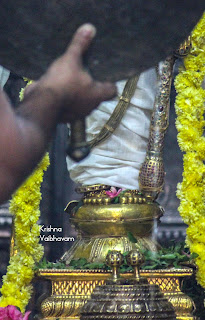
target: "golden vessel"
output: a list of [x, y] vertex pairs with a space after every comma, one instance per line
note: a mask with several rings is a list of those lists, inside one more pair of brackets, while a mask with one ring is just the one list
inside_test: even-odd
[[[163, 213], [163, 209], [156, 203], [146, 203], [141, 195], [134, 190], [126, 192], [119, 196], [119, 203], [115, 204], [104, 204], [106, 199], [111, 199], [105, 194], [106, 189], [85, 192], [84, 199], [84, 205], [79, 208], [76, 213], [71, 213], [70, 221], [78, 231], [80, 235], [78, 239], [70, 250], [63, 255], [62, 259], [68, 266], [72, 259], [85, 258], [90, 262], [104, 262], [107, 254], [108, 250], [118, 250], [122, 252], [129, 251], [137, 247], [143, 247], [148, 248], [153, 251], [156, 251], [156, 245], [152, 238], [152, 232], [154, 225], [154, 221], [159, 219]], [[136, 244], [129, 241], [128, 232], [132, 233], [137, 240]]]

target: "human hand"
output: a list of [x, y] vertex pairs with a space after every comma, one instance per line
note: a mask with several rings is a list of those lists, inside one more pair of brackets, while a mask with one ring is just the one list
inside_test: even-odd
[[[83, 117], [87, 115], [103, 101], [113, 98], [116, 94], [116, 89], [115, 85], [107, 82], [104, 83], [96, 81], [92, 78], [90, 74], [83, 69], [82, 61], [82, 57], [96, 33], [95, 27], [89, 24], [85, 24], [78, 29], [74, 35], [72, 40], [65, 53], [60, 57], [50, 66], [48, 70], [37, 83], [33, 85], [33, 87], [40, 86], [41, 88], [49, 89], [53, 94], [55, 100], [56, 98], [56, 107], [61, 109], [60, 121], [67, 122], [74, 120], [74, 119]], [[32, 85], [30, 90], [32, 89]]]

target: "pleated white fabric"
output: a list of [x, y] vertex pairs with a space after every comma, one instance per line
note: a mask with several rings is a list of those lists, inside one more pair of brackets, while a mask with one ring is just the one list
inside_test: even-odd
[[[76, 182], [84, 185], [103, 184], [129, 189], [137, 189], [139, 186], [138, 182], [139, 170], [143, 162], [145, 157], [149, 134], [150, 120], [155, 98], [157, 87], [157, 79], [156, 70], [153, 68], [142, 73], [139, 78], [136, 89], [129, 106], [119, 126], [111, 136], [111, 137], [94, 148], [89, 156], [79, 163], [75, 163], [67, 156], [67, 165], [71, 178]], [[113, 111], [118, 101], [119, 97], [111, 101], [102, 103], [96, 110], [91, 113], [86, 122], [87, 132], [87, 139], [90, 140], [97, 134], [108, 119]], [[121, 81], [117, 83], [118, 92], [118, 96], [121, 96], [126, 81]]]

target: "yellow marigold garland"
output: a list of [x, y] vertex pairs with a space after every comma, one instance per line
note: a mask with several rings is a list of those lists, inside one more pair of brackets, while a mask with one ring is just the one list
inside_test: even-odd
[[[14, 251], [16, 254], [10, 258], [9, 265], [7, 269], [7, 273], [3, 278], [3, 285], [1, 289], [2, 296], [0, 299], [0, 306], [4, 307], [8, 305], [13, 305], [19, 307], [23, 313], [29, 301], [31, 295], [32, 287], [30, 284], [34, 274], [34, 269], [35, 263], [39, 261], [43, 254], [43, 246], [39, 244], [40, 226], [37, 224], [40, 214], [39, 208], [41, 197], [40, 187], [43, 180], [43, 175], [49, 164], [49, 155], [46, 154], [34, 172], [16, 192], [13, 196], [10, 205], [10, 211], [14, 216], [15, 238], [15, 244]], [[23, 96], [21, 91], [21, 93], [21, 99]]]
[[180, 200], [179, 212], [185, 222], [188, 226], [187, 231], [187, 236], [186, 243], [190, 247], [190, 251], [198, 254], [196, 261], [198, 267], [197, 278], [198, 283], [205, 288], [205, 197], [205, 167], [204, 163], [205, 157], [205, 138], [203, 135], [205, 123], [204, 119], [205, 103], [205, 90], [201, 87], [205, 76], [205, 12], [192, 34], [192, 48], [190, 53], [184, 60], [184, 68], [178, 75], [175, 80], [175, 86], [177, 93], [175, 106], [177, 115], [176, 125], [178, 132], [178, 142], [181, 149], [184, 153], [183, 161], [184, 161], [183, 181], [177, 187], [177, 195]]

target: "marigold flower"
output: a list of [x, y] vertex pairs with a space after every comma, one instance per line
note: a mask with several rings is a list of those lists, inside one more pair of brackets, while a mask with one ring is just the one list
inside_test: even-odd
[[205, 123], [204, 119], [205, 103], [205, 90], [203, 90], [202, 85], [205, 75], [205, 12], [202, 18], [197, 25], [192, 34], [192, 48], [190, 53], [184, 60], [184, 68], [181, 68], [179, 75], [175, 78], [175, 86], [177, 93], [175, 107], [177, 116], [176, 125], [178, 132], [178, 143], [182, 151], [185, 152], [183, 159], [184, 167], [182, 183], [178, 184], [177, 189], [177, 196], [180, 200], [179, 212], [187, 226], [188, 224], [186, 242], [189, 247], [191, 252], [195, 252], [199, 255], [196, 261], [198, 268], [197, 281], [205, 288], [205, 258], [204, 254], [205, 248], [205, 238], [204, 236], [205, 226], [205, 167], [204, 163], [205, 157], [205, 140], [203, 133]]

